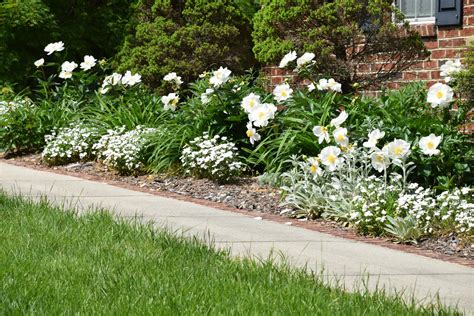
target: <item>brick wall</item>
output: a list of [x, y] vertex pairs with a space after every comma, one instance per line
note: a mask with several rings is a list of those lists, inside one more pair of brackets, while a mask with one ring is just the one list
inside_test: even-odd
[[[467, 45], [472, 41], [474, 43], [474, 0], [464, 0], [463, 5], [463, 25], [454, 27], [437, 27], [432, 23], [411, 25], [413, 28], [419, 32], [428, 50], [431, 51], [431, 56], [413, 66], [408, 70], [402, 73], [394, 80], [384, 85], [389, 88], [399, 88], [401, 84], [405, 83], [409, 81], [418, 80], [426, 81], [429, 86], [441, 80], [440, 75], [439, 67], [447, 61], [451, 59], [462, 58]], [[263, 71], [268, 80], [269, 85], [272, 86], [279, 84], [287, 78], [294, 79], [294, 72], [280, 69], [274, 66], [263, 67]]]

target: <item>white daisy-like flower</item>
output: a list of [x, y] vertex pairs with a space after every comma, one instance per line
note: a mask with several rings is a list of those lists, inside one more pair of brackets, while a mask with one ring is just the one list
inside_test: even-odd
[[43, 58], [36, 60], [34, 63], [34, 65], [38, 68], [42, 66], [43, 66], [45, 61], [44, 58]]
[[344, 109], [337, 117], [331, 120], [330, 125], [334, 127], [338, 127], [344, 123], [347, 119], [348, 118], [348, 114], [347, 114]]
[[78, 66], [75, 62], [71, 62], [65, 61], [61, 66], [61, 73], [60, 71], [59, 77], [63, 79], [67, 79], [72, 77], [72, 73], [77, 66]]
[[315, 85], [313, 84], [315, 83], [311, 83], [307, 85], [308, 91], [309, 92], [310, 92], [316, 89]]
[[440, 143], [442, 138], [441, 136], [437, 136], [433, 134], [428, 135], [430, 136], [423, 137], [420, 139], [419, 144], [420, 148], [424, 154], [432, 156], [433, 155], [438, 155], [440, 152], [440, 150], [436, 148], [438, 147]]
[[80, 68], [83, 69], [85, 71], [89, 70], [96, 65], [96, 61], [97, 61], [93, 56], [89, 55], [85, 55], [84, 57], [84, 61], [82, 63], [81, 61]]
[[168, 82], [172, 82], [173, 83], [179, 87], [183, 82], [181, 76], [179, 76], [175, 73], [177, 72], [171, 72], [169, 73], [163, 77], [163, 80]]
[[177, 107], [179, 100], [179, 96], [175, 93], [171, 93], [169, 94], [161, 97], [161, 100], [164, 105], [164, 109], [166, 110], [170, 110], [175, 111]]
[[441, 107], [448, 106], [451, 101], [452, 103], [454, 94], [453, 89], [449, 86], [445, 84], [441, 83], [437, 83], [435, 84], [429, 88], [427, 98], [427, 102], [431, 104], [432, 107], [435, 108], [439, 106]]
[[315, 136], [319, 138], [318, 139], [319, 144], [321, 144], [323, 141], [330, 142], [328, 128], [324, 126], [315, 126], [312, 131]]
[[302, 55], [302, 56], [297, 59], [297, 67], [299, 68], [304, 66], [312, 62], [315, 57], [315, 55], [316, 54], [307, 52]]
[[141, 75], [138, 74], [132, 75], [131, 71], [126, 71], [126, 72], [121, 79], [122, 84], [126, 86], [132, 86], [140, 82], [141, 82]]
[[321, 176], [323, 172], [319, 164], [319, 159], [316, 157], [312, 157], [307, 160], [307, 161], [309, 165], [309, 169], [310, 173], [317, 176]]
[[241, 103], [241, 107], [245, 110], [246, 113], [250, 113], [256, 106], [260, 105], [260, 96], [253, 93], [250, 93], [250, 94], [243, 98]]
[[346, 147], [349, 143], [349, 140], [347, 136], [347, 129], [345, 128], [338, 127], [333, 131], [333, 135], [334, 139], [338, 145]]
[[375, 129], [368, 134], [368, 141], [367, 141], [363, 143], [363, 146], [367, 148], [375, 148], [379, 139], [383, 138], [385, 136], [385, 132], [382, 131], [382, 133], [379, 129]]
[[205, 92], [201, 94], [200, 98], [202, 103], [205, 104], [209, 103], [212, 96], [212, 93], [214, 93], [214, 89], [210, 88], [207, 88]]
[[288, 64], [289, 63], [297, 59], [297, 55], [295, 51], [291, 51], [285, 55], [280, 62], [279, 67], [280, 68], [285, 68]]
[[261, 138], [260, 134], [257, 133], [256, 129], [252, 126], [252, 122], [248, 122], [246, 126], [247, 128], [246, 134], [251, 144], [254, 145], [255, 142], [260, 140]]
[[249, 116], [249, 121], [253, 123], [254, 126], [259, 127], [263, 127], [268, 125], [269, 121], [269, 120], [274, 118], [274, 115], [277, 109], [273, 104], [269, 103], [263, 103], [253, 108], [253, 110], [249, 113], [248, 118]]
[[323, 164], [327, 167], [329, 171], [333, 171], [337, 169], [341, 164], [344, 161], [338, 156], [341, 152], [340, 148], [339, 148], [335, 146], [329, 146], [324, 148], [321, 152], [319, 156], [320, 159], [322, 164]]
[[213, 75], [210, 79], [209, 83], [215, 87], [218, 87], [227, 82], [230, 77], [231, 73], [231, 71], [227, 68], [220, 67], [218, 70], [214, 71], [213, 70]]
[[410, 144], [407, 142], [403, 140], [399, 139], [394, 139], [393, 141], [384, 146], [383, 151], [387, 153], [390, 158], [395, 159], [400, 159], [406, 157], [410, 152]]
[[341, 93], [342, 91], [342, 85], [338, 82], [337, 82], [332, 78], [327, 81], [327, 88], [330, 90]]
[[371, 163], [374, 169], [375, 169], [380, 172], [384, 171], [389, 165], [390, 163], [389, 157], [387, 156], [386, 152], [378, 150], [379, 151], [374, 151], [371, 155]]
[[44, 51], [48, 54], [46, 55], [50, 55], [57, 51], [58, 52], [64, 50], [64, 43], [61, 41], [58, 42], [50, 43], [44, 48]]
[[285, 83], [284, 84], [278, 85], [274, 88], [273, 94], [276, 101], [281, 102], [286, 100], [290, 98], [293, 92], [293, 91], [289, 85], [290, 84]]

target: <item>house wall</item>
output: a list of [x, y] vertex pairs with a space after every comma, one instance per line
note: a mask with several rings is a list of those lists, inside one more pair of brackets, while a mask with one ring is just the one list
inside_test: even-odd
[[[463, 22], [462, 26], [448, 27], [443, 26], [439, 27], [435, 26], [434, 22], [423, 24], [415, 24], [411, 26], [420, 33], [427, 49], [432, 53], [429, 58], [414, 65], [408, 70], [400, 74], [393, 80], [384, 84], [385, 87], [394, 89], [398, 88], [404, 83], [415, 80], [419, 80], [426, 81], [429, 86], [441, 80], [439, 67], [448, 60], [462, 58], [467, 45], [472, 41], [474, 43], [474, 0], [464, 0], [463, 5]], [[295, 74], [291, 71], [280, 69], [274, 65], [262, 68], [270, 86], [274, 86], [283, 82], [286, 78], [292, 79]]]

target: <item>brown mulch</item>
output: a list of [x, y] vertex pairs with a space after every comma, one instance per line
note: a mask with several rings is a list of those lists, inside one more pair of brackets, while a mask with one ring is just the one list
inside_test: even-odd
[[122, 176], [108, 170], [106, 166], [95, 162], [75, 163], [64, 166], [49, 167], [43, 164], [40, 155], [35, 154], [6, 159], [9, 163], [81, 177], [93, 180], [99, 180], [130, 189], [186, 200], [248, 215], [285, 223], [342, 237], [379, 245], [408, 252], [474, 267], [474, 245], [465, 243], [454, 235], [423, 240], [416, 245], [402, 245], [394, 243], [387, 239], [362, 236], [355, 233], [352, 229], [344, 227], [337, 223], [325, 220], [303, 221], [280, 216], [280, 212], [285, 208], [279, 206], [280, 198], [279, 191], [275, 188], [259, 184], [256, 178], [243, 178], [233, 184], [220, 185], [206, 179], [195, 179], [163, 174], [154, 175]]

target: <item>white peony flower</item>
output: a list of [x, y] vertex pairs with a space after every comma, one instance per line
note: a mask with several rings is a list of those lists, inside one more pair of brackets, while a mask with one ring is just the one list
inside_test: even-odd
[[80, 64], [80, 68], [84, 70], [85, 71], [89, 70], [96, 65], [96, 61], [97, 61], [93, 56], [89, 55], [85, 55], [84, 57], [84, 61]]
[[379, 129], [375, 129], [368, 134], [368, 141], [364, 142], [363, 145], [364, 147], [369, 148], [375, 148], [377, 143], [379, 139], [383, 138], [385, 136], [385, 132], [381, 132]]
[[403, 158], [408, 155], [409, 155], [410, 151], [410, 144], [407, 142], [403, 140], [399, 139], [394, 139], [393, 141], [384, 146], [383, 151], [386, 152], [389, 157], [393, 159], [399, 159]]
[[268, 125], [269, 120], [274, 118], [274, 113], [275, 113], [277, 109], [273, 104], [267, 103], [263, 103], [253, 108], [252, 112], [249, 113], [248, 118], [249, 116], [249, 121], [253, 123], [256, 127], [263, 127]]
[[181, 76], [177, 76], [176, 72], [171, 72], [164, 76], [163, 80], [165, 81], [172, 82], [178, 86], [180, 86], [183, 82]]
[[338, 145], [346, 147], [349, 143], [349, 140], [347, 136], [347, 129], [345, 128], [337, 127], [333, 132], [333, 136], [335, 140]]
[[383, 151], [377, 150], [379, 151], [374, 151], [371, 155], [371, 163], [374, 169], [375, 169], [380, 172], [384, 171], [389, 165], [390, 161], [386, 153]]
[[277, 85], [275, 88], [273, 92], [273, 94], [275, 98], [276, 101], [281, 102], [286, 100], [290, 98], [293, 91], [287, 83], [283, 83], [285, 84]]
[[67, 79], [72, 77], [72, 73], [77, 66], [78, 66], [75, 62], [71, 62], [65, 61], [61, 66], [61, 73], [60, 71], [59, 77], [63, 79]]
[[315, 58], [315, 54], [313, 53], [309, 53], [307, 52], [302, 55], [302, 56], [297, 59], [297, 68], [302, 67], [306, 65], [311, 62]]
[[328, 89], [328, 80], [323, 78], [321, 79], [320, 79], [317, 85], [317, 87], [319, 91], [323, 91]]
[[55, 52], [58, 51], [58, 52], [64, 50], [64, 43], [61, 41], [57, 42], [56, 42], [48, 44], [44, 49], [44, 51], [48, 54], [46, 55], [50, 55]]
[[114, 86], [121, 82], [122, 76], [121, 74], [117, 73], [112, 73], [114, 74], [105, 77], [102, 86], [104, 87], [108, 85], [110, 85]]
[[177, 107], [179, 100], [179, 96], [175, 93], [171, 93], [166, 96], [162, 96], [161, 99], [161, 100], [164, 105], [164, 109], [167, 110], [172, 109], [170, 110], [175, 111]]
[[307, 161], [309, 165], [309, 170], [311, 174], [319, 176], [323, 174], [321, 167], [320, 169], [319, 161], [317, 157], [313, 157], [309, 158], [308, 161]]
[[462, 65], [459, 58], [453, 62], [452, 60], [449, 60], [439, 68], [441, 72], [440, 75], [445, 78], [445, 82], [450, 82], [452, 78], [450, 77], [453, 75], [460, 72], [462, 69]]
[[316, 87], [315, 87], [314, 83], [311, 83], [307, 85], [308, 91], [309, 92], [313, 91], [313, 89], [314, 91]]
[[41, 58], [41, 59], [35, 61], [34, 64], [34, 65], [38, 68], [44, 65], [45, 60], [43, 59], [45, 58]]
[[439, 106], [443, 107], [449, 105], [449, 103], [453, 101], [453, 97], [454, 93], [452, 89], [452, 88], [445, 84], [441, 83], [437, 83], [430, 87], [428, 91], [427, 100], [428, 104], [429, 102], [433, 108]]
[[338, 157], [341, 152], [341, 151], [338, 147], [334, 146], [328, 146], [323, 149], [320, 154], [319, 157], [322, 163], [323, 164], [327, 167], [329, 171], [333, 171], [337, 169], [339, 165], [343, 162], [342, 158]]
[[208, 88], [205, 92], [201, 94], [201, 101], [204, 105], [205, 104], [209, 103], [212, 96], [211, 95], [214, 91], [214, 89]]
[[140, 82], [141, 82], [141, 75], [138, 74], [132, 75], [131, 71], [126, 71], [126, 72], [121, 79], [122, 84], [126, 86], [132, 86]]
[[326, 142], [330, 142], [329, 133], [327, 127], [321, 126], [315, 126], [312, 131], [315, 136], [319, 138], [318, 141], [320, 145], [325, 139]]
[[279, 67], [280, 68], [285, 68], [288, 64], [288, 63], [293, 61], [296, 60], [297, 56], [296, 52], [295, 51], [291, 51], [285, 55], [280, 62]]
[[248, 96], [244, 97], [241, 103], [242, 108], [244, 109], [246, 113], [250, 113], [256, 106], [260, 105], [260, 96], [253, 93], [250, 93]]
[[249, 139], [251, 144], [254, 145], [255, 141], [259, 141], [261, 138], [260, 133], [259, 135], [254, 127], [253, 129], [252, 122], [248, 122], [246, 126], [247, 128], [246, 134]]
[[436, 155], [440, 153], [440, 150], [438, 149], [437, 148], [441, 141], [442, 136], [437, 136], [433, 134], [428, 135], [430, 136], [423, 137], [420, 139], [419, 144], [421, 150], [422, 150], [423, 154], [433, 156], [431, 155]]
[[331, 120], [330, 125], [334, 127], [338, 127], [344, 123], [347, 119], [348, 118], [348, 114], [343, 110], [339, 115], [339, 116]]
[[341, 93], [342, 91], [342, 85], [338, 82], [337, 82], [332, 78], [327, 81], [327, 88], [330, 90]]
[[105, 94], [109, 91], [110, 87], [105, 86], [101, 86], [103, 87], [99, 88], [99, 93], [104, 94]]
[[213, 75], [210, 79], [210, 85], [211, 83], [214, 87], [218, 87], [227, 82], [231, 74], [231, 71], [227, 68], [220, 67], [218, 70], [214, 71], [213, 70]]

